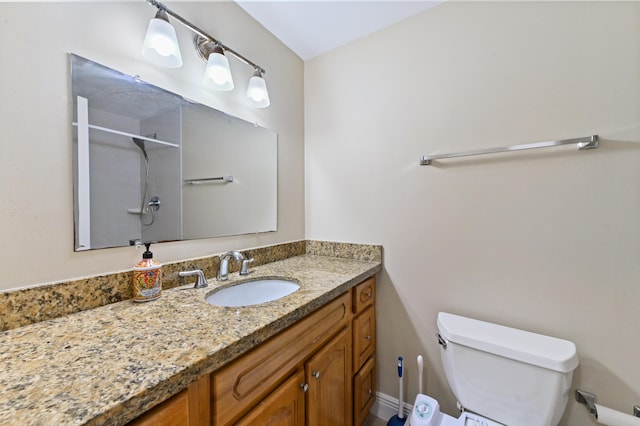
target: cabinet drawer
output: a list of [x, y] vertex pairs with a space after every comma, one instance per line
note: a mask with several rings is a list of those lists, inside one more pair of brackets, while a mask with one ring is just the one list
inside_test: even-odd
[[332, 337], [351, 320], [351, 294], [348, 292], [258, 346], [212, 375], [212, 393], [214, 424], [222, 426], [237, 420], [248, 409], [261, 400], [294, 371], [296, 367]]
[[356, 286], [353, 290], [354, 294], [353, 301], [353, 311], [356, 315], [361, 312], [369, 306], [373, 306], [375, 299], [375, 283], [376, 285], [375, 277], [371, 277]]
[[375, 351], [376, 326], [375, 315], [375, 310], [374, 306], [370, 306], [353, 320], [353, 368], [356, 372], [370, 356], [374, 355]]
[[375, 399], [375, 357], [371, 357], [354, 377], [354, 426], [361, 426], [367, 418]]

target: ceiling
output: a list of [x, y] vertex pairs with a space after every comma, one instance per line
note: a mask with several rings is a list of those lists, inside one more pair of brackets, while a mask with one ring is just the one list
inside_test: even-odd
[[443, 2], [445, 0], [361, 0], [351, 1], [329, 0], [286, 0], [282, 1], [266, 0], [235, 0], [241, 7], [275, 36], [304, 60], [308, 60], [355, 40], [422, 12]]

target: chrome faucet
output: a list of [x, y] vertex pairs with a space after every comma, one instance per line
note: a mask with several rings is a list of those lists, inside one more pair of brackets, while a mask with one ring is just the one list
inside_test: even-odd
[[177, 274], [181, 277], [189, 276], [193, 275], [197, 275], [197, 280], [194, 286], [194, 288], [203, 288], [208, 286], [208, 283], [204, 274], [202, 270], [196, 269], [197, 270], [187, 271], [181, 271]]
[[239, 262], [241, 262], [244, 260], [244, 256], [238, 251], [230, 251], [220, 256], [220, 263], [219, 270], [217, 276], [217, 281], [223, 281], [228, 280], [228, 264], [231, 257], [232, 257]]

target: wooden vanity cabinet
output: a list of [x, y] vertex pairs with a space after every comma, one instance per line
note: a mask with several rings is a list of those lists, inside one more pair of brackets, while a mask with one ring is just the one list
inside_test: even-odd
[[130, 426], [200, 426], [255, 425], [362, 426], [375, 400], [375, 277], [371, 277], [355, 287], [223, 367], [203, 377], [178, 394], [131, 422]]
[[365, 422], [375, 400], [375, 359], [376, 337], [375, 296], [376, 284], [374, 276], [353, 287], [353, 303], [352, 307], [354, 316], [353, 321], [353, 424], [359, 426]]
[[130, 426], [207, 426], [211, 425], [209, 392], [210, 384], [210, 375], [205, 375], [182, 391], [169, 399], [153, 408], [139, 417], [127, 424]]
[[350, 425], [352, 416], [350, 376], [351, 355], [350, 346], [351, 337], [349, 328], [345, 327], [304, 364], [304, 369], [296, 372], [292, 377], [279, 386], [266, 398], [234, 425], [289, 425], [304, 426]]
[[[352, 356], [351, 351], [352, 339], [351, 330], [352, 310], [351, 293], [347, 292], [326, 305], [212, 374], [211, 399], [214, 426], [248, 424], [246, 419], [260, 419], [259, 424], [349, 425], [352, 421]], [[304, 423], [298, 423], [300, 407], [304, 408]], [[300, 393], [303, 399], [299, 401]]]

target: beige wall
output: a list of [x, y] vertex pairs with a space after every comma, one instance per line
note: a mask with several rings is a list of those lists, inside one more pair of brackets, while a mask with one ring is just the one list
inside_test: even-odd
[[0, 221], [2, 225], [0, 253], [2, 275], [0, 289], [8, 289], [132, 268], [141, 256], [141, 252], [133, 247], [74, 253], [73, 224], [70, 79], [67, 53], [74, 53], [132, 75], [138, 74], [144, 80], [277, 131], [279, 136], [278, 232], [244, 236], [159, 244], [154, 247], [155, 257], [161, 261], [171, 261], [207, 255], [233, 249], [254, 247], [304, 238], [303, 153], [303, 62], [235, 4], [216, 2], [167, 4], [175, 11], [265, 68], [272, 104], [270, 108], [259, 110], [244, 105], [243, 96], [252, 69], [231, 57], [230, 61], [237, 89], [230, 93], [208, 92], [199, 85], [204, 64], [192, 48], [191, 32], [175, 22], [185, 67], [175, 70], [157, 67], [143, 58], [140, 51], [146, 28], [156, 9], [142, 1], [127, 3], [0, 3], [0, 38], [2, 42], [2, 65], [0, 69]]
[[[425, 355], [427, 392], [439, 399], [446, 412], [455, 414], [455, 402], [442, 373], [435, 335], [436, 312], [447, 311], [569, 339], [577, 344], [581, 364], [575, 374], [574, 385], [596, 393], [602, 403], [627, 412], [640, 401], [640, 338], [640, 143], [640, 3], [604, 2], [449, 2], [411, 19], [305, 63], [305, 110], [306, 238], [382, 244], [384, 248], [384, 271], [379, 279], [378, 380], [381, 392], [398, 397], [394, 357], [402, 353], [406, 360], [407, 400], [412, 402], [417, 389], [415, 356], [420, 353]], [[418, 166], [419, 156], [591, 135], [602, 135], [601, 149], [585, 152], [567, 147], [439, 162], [432, 167]], [[562, 425], [580, 426], [594, 423], [591, 416], [571, 398]]]

